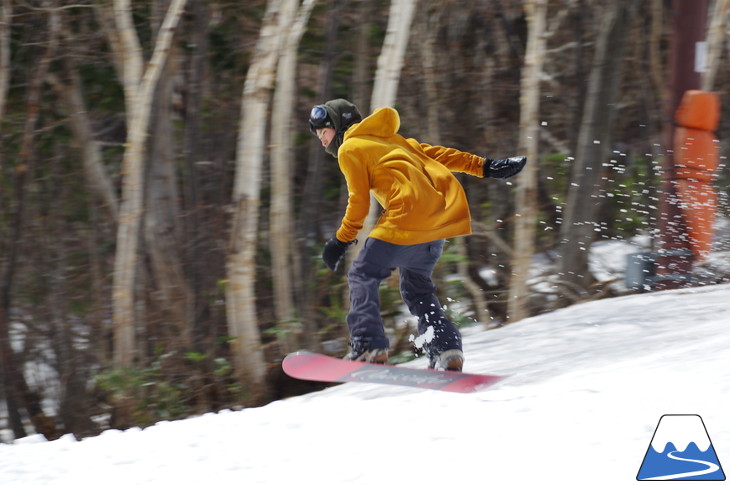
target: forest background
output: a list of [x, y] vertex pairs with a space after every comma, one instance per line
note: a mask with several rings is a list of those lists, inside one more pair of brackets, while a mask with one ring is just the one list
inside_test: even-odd
[[[531, 162], [517, 180], [507, 182], [461, 177], [471, 205], [475, 235], [450, 241], [436, 272], [442, 299], [449, 302], [454, 320], [491, 328], [580, 301], [616, 295], [614, 286], [592, 279], [584, 254], [594, 241], [656, 236], [668, 98], [668, 58], [674, 2], [667, 0], [472, 0], [271, 0], [267, 1], [181, 0], [1, 0], [0, 19], [0, 398], [9, 439], [37, 431], [50, 439], [69, 433], [82, 436], [230, 407], [260, 404], [301, 390], [278, 372], [281, 357], [298, 348], [337, 353], [344, 351], [347, 290], [343, 270], [330, 274], [318, 259], [324, 242], [338, 228], [348, 194], [335, 160], [325, 154], [305, 125], [311, 107], [334, 97], [347, 97], [365, 112], [390, 104], [400, 110], [403, 135], [495, 158], [527, 153]], [[703, 88], [717, 92], [725, 109], [730, 82], [726, 45], [728, 0], [708, 1], [707, 32], [717, 31]], [[381, 290], [383, 316], [394, 342], [394, 354], [409, 354], [410, 327], [404, 325], [397, 284], [389, 281]], [[720, 217], [730, 212], [724, 144], [716, 185], [720, 193]], [[528, 279], [532, 258], [539, 253], [555, 267], [547, 286], [538, 278]], [[722, 116], [716, 136], [727, 139], [730, 119]], [[575, 182], [584, 173], [597, 174], [590, 182]], [[583, 225], [562, 223], [590, 216]]]

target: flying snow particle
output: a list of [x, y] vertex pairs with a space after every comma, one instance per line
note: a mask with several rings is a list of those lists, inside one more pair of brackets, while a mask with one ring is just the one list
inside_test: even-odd
[[426, 344], [430, 343], [433, 339], [435, 335], [435, 330], [433, 326], [428, 326], [425, 332], [417, 337], [411, 334], [409, 337], [409, 341], [413, 344], [415, 348], [420, 349]]

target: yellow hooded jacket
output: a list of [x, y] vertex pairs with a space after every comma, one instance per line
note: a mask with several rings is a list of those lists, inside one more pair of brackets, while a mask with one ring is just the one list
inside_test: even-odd
[[472, 233], [470, 213], [464, 189], [451, 172], [463, 172], [482, 178], [484, 158], [450, 148], [422, 144], [414, 139], [407, 139], [398, 134], [400, 119], [397, 111], [391, 108], [381, 108], [347, 130], [338, 153], [339, 166], [346, 179], [349, 195], [346, 212], [336, 236], [340, 241], [349, 242], [356, 238], [369, 212], [371, 192], [383, 208], [382, 214], [369, 237], [400, 245], [418, 244]]

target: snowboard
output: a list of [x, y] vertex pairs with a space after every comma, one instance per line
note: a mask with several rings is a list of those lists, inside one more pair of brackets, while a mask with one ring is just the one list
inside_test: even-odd
[[347, 361], [315, 353], [304, 351], [300, 351], [288, 355], [283, 361], [282, 366], [285, 373], [294, 378], [305, 380], [328, 382], [356, 382], [386, 384], [459, 393], [470, 393], [482, 390], [502, 380], [505, 376], [475, 374], [453, 371], [442, 371], [430, 369], [419, 369], [383, 364]]

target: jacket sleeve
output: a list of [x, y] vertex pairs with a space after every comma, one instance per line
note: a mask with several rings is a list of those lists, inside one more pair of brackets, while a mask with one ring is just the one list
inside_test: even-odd
[[348, 191], [348, 201], [346, 210], [340, 226], [336, 233], [337, 239], [343, 242], [350, 242], [356, 239], [357, 235], [362, 228], [370, 210], [370, 178], [365, 161], [357, 158], [351, 151], [340, 149], [338, 156], [338, 162], [341, 170], [346, 180]]
[[455, 149], [441, 146], [434, 146], [421, 143], [420, 146], [427, 156], [437, 161], [448, 168], [451, 172], [460, 172], [483, 178], [483, 165], [485, 162], [485, 158]]

